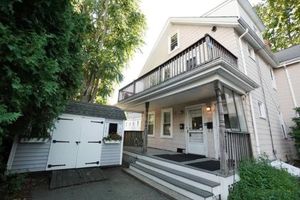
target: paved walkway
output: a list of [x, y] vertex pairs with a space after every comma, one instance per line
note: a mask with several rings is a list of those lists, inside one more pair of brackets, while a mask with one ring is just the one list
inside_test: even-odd
[[49, 190], [49, 184], [42, 184], [33, 189], [32, 194], [33, 200], [168, 200], [168, 198], [162, 194], [155, 190], [149, 186], [144, 184], [132, 177], [126, 174], [119, 168], [111, 168], [103, 170], [105, 175], [108, 179], [103, 181], [86, 184], [64, 188], [61, 189]]

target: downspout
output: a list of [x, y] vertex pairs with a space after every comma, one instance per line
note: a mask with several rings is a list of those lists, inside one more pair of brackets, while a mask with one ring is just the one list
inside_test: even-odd
[[[251, 93], [248, 93], [250, 106], [251, 114], [253, 129], [255, 137], [256, 147], [257, 154], [260, 155], [261, 151], [260, 150], [260, 146], [258, 136], [257, 128], [256, 123], [256, 119], [254, 113], [254, 109], [253, 104], [252, 97]], [[248, 27], [243, 34], [239, 37], [239, 43], [241, 55], [243, 68], [245, 74], [247, 75], [247, 70], [245, 58], [243, 50], [242, 39], [248, 32], [248, 30], [249, 32]]]
[[291, 81], [288, 70], [287, 71], [286, 63], [283, 64], [283, 65], [287, 79], [289, 87], [293, 101], [294, 106], [295, 108], [298, 107], [296, 100], [294, 91], [293, 86], [291, 82]]

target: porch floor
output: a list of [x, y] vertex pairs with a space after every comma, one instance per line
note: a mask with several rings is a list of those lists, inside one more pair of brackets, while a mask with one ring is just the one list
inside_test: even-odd
[[[211, 158], [203, 158], [195, 159], [188, 161], [179, 162], [167, 159], [162, 158], [156, 155], [166, 155], [164, 154], [174, 155], [179, 154], [177, 155], [182, 155], [182, 153], [178, 153], [176, 152], [148, 147], [146, 153], [142, 153], [142, 148], [140, 147], [124, 146], [124, 153], [128, 152], [140, 155], [149, 157], [167, 162], [168, 162], [179, 165], [196, 170], [202, 171], [218, 175], [225, 176], [220, 173], [220, 163], [218, 160]], [[228, 176], [232, 175], [233, 174], [229, 173]]]

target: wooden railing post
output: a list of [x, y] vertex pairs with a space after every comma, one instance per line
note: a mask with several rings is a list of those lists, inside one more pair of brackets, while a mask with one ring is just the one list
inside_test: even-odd
[[148, 131], [148, 118], [149, 106], [149, 102], [146, 102], [145, 105], [145, 113], [144, 111], [145, 115], [144, 117], [145, 119], [145, 125], [143, 139], [143, 147], [142, 152], [145, 153], [147, 152], [147, 147]]
[[220, 82], [216, 80], [215, 85], [215, 90], [217, 102], [218, 111], [219, 125], [219, 142], [220, 160], [220, 167], [221, 173], [225, 174], [226, 175], [228, 174], [227, 155], [226, 149], [225, 126], [224, 112], [222, 98], [222, 87]]

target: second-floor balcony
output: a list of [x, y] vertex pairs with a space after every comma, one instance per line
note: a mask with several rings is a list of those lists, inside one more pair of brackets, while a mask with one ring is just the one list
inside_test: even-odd
[[118, 101], [120, 102], [128, 98], [152, 88], [186, 73], [200, 68], [216, 60], [221, 59], [236, 69], [238, 67], [237, 62], [237, 57], [233, 54], [217, 41], [207, 34], [196, 42], [185, 49], [162, 64], [150, 71], [131, 83], [119, 90], [119, 94]]

